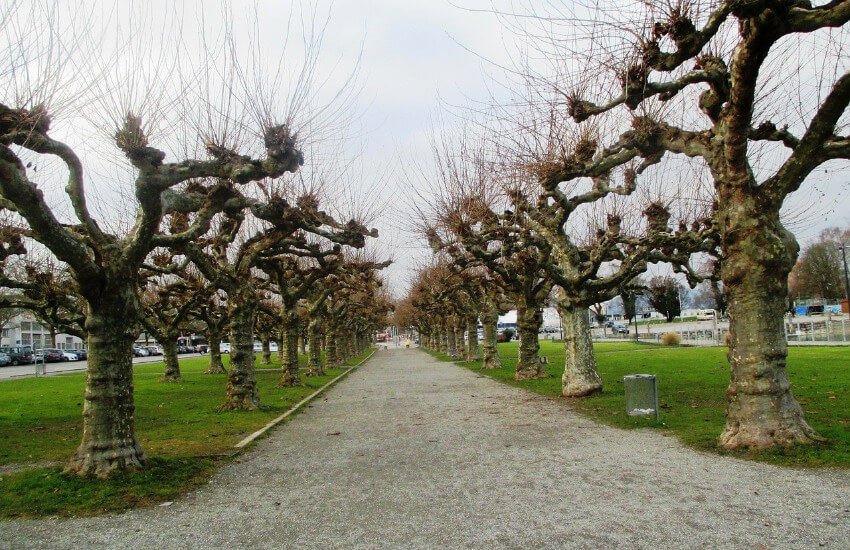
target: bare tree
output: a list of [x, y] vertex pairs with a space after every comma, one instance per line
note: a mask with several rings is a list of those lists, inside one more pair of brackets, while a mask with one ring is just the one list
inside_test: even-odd
[[[541, 88], [560, 97], [576, 123], [617, 125], [631, 116], [631, 125], [593, 159], [599, 166], [627, 157], [643, 159], [642, 167], [658, 165], [667, 155], [698, 159], [713, 183], [716, 199], [713, 216], [721, 236], [723, 286], [729, 298], [731, 382], [728, 391], [727, 424], [720, 443], [727, 448], [772, 446], [821, 440], [806, 420], [791, 391], [784, 364], [787, 353], [782, 317], [787, 305], [787, 280], [799, 248], [792, 234], [780, 223], [780, 209], [788, 196], [825, 162], [850, 158], [850, 139], [843, 133], [846, 108], [850, 97], [850, 73], [846, 72], [846, 57], [799, 54], [801, 45], [818, 48], [846, 45], [846, 35], [831, 29], [844, 27], [850, 17], [850, 1], [836, 0], [818, 6], [794, 0], [751, 2], [727, 0], [711, 2], [623, 2], [617, 10], [603, 11], [574, 13], [565, 5], [555, 14], [538, 13], [528, 19], [541, 23], [538, 45], [549, 53], [555, 48], [570, 50], [570, 58], [562, 58], [558, 77], [540, 76]], [[815, 71], [814, 90], [801, 82]], [[797, 64], [796, 72], [776, 68], [791, 61]], [[558, 25], [577, 18], [587, 24], [582, 26]], [[620, 117], [624, 107], [632, 112]]]

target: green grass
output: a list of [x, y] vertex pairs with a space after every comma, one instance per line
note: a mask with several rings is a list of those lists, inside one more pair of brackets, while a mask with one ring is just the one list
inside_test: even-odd
[[[730, 380], [725, 348], [662, 347], [629, 343], [599, 343], [594, 346], [604, 388], [602, 393], [587, 398], [565, 399], [574, 410], [607, 424], [629, 429], [646, 427], [668, 431], [693, 448], [778, 464], [814, 467], [850, 468], [850, 348], [793, 348], [789, 349], [788, 372], [793, 392], [805, 410], [807, 421], [829, 441], [823, 444], [801, 445], [764, 451], [725, 451], [716, 444], [725, 423], [725, 391]], [[494, 370], [480, 370], [480, 363], [463, 364], [471, 369], [504, 382], [548, 396], [560, 397], [564, 358], [562, 346], [541, 341], [541, 355], [548, 355], [550, 364], [545, 367], [551, 377], [540, 380], [513, 381], [517, 348], [517, 343], [498, 344], [504, 367]], [[659, 423], [652, 417], [631, 417], [625, 414], [624, 375], [640, 373], [657, 375], [661, 413]]]
[[[223, 401], [226, 375], [205, 375], [208, 357], [180, 359], [183, 383], [159, 383], [164, 366], [160, 363], [137, 365], [135, 369], [136, 434], [151, 461], [150, 467], [143, 471], [106, 480], [87, 479], [61, 474], [61, 466], [40, 468], [0, 475], [0, 517], [33, 516], [44, 514], [81, 515], [124, 509], [171, 499], [206, 479], [217, 463], [233, 452], [233, 445], [287, 410], [341, 373], [344, 369], [330, 369], [321, 377], [301, 377], [307, 386], [296, 388], [277, 388], [280, 363], [259, 366], [257, 374], [261, 406], [259, 411], [217, 411]], [[0, 382], [0, 466], [52, 463], [65, 463], [81, 440], [84, 372], [64, 375]]]

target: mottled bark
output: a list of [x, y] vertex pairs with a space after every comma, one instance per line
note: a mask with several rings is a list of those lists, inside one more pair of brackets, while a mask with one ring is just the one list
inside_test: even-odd
[[336, 330], [330, 329], [326, 336], [326, 361], [328, 368], [337, 368], [342, 365], [339, 353], [339, 338]]
[[298, 345], [299, 354], [303, 355], [307, 355], [307, 335], [302, 332], [299, 332], [299, 336]]
[[791, 392], [786, 370], [787, 345], [784, 333], [783, 316], [787, 308], [787, 279], [796, 259], [798, 247], [792, 235], [782, 227], [776, 214], [741, 208], [748, 203], [740, 199], [733, 208], [730, 200], [724, 219], [729, 226], [724, 233], [724, 261], [721, 275], [729, 300], [728, 312], [730, 320], [730, 348], [728, 354], [731, 372], [731, 382], [727, 390], [728, 405], [726, 426], [720, 440], [725, 448], [747, 447], [760, 448], [797, 443], [808, 443], [822, 439], [805, 421], [803, 411]]
[[597, 369], [594, 355], [590, 329], [588, 310], [582, 307], [571, 307], [558, 304], [558, 311], [562, 321], [565, 355], [565, 368], [562, 380], [562, 394], [567, 397], [581, 397], [602, 391], [602, 381]]
[[231, 366], [227, 378], [225, 402], [219, 408], [223, 410], [256, 410], [260, 404], [256, 379], [255, 362], [255, 356], [253, 350], [253, 334], [256, 315], [256, 305], [249, 298], [241, 296], [232, 296], [230, 316], [231, 322], [231, 349], [230, 362]]
[[479, 320], [475, 317], [471, 317], [467, 319], [466, 332], [467, 339], [466, 354], [466, 361], [469, 362], [478, 361], [481, 357], [479, 351], [478, 330], [477, 326]]
[[544, 378], [548, 376], [541, 364], [538, 355], [539, 349], [538, 332], [542, 323], [542, 315], [536, 307], [529, 307], [518, 299], [517, 308], [517, 329], [519, 336], [518, 360], [514, 380]]
[[453, 324], [453, 328], [455, 344], [455, 351], [454, 358], [462, 358], [465, 354], [465, 338], [464, 340], [465, 324], [462, 318], [457, 316]]
[[446, 326], [446, 354], [455, 359], [458, 355], [457, 350], [456, 327], [454, 321], [450, 321]]
[[306, 374], [309, 376], [320, 376], [325, 374], [322, 363], [320, 342], [321, 338], [321, 319], [311, 319], [308, 325], [309, 361], [309, 367]]
[[260, 362], [261, 365], [267, 365], [271, 364], [271, 351], [270, 344], [271, 340], [270, 335], [266, 333], [260, 335], [262, 350]]
[[282, 328], [284, 345], [284, 359], [281, 366], [282, 371], [278, 386], [279, 387], [303, 386], [300, 375], [298, 357], [298, 340], [300, 332], [300, 320], [297, 310], [293, 308], [284, 312]]
[[221, 339], [221, 334], [217, 331], [208, 330], [206, 335], [209, 346], [210, 359], [208, 368], [205, 372], [205, 374], [222, 374], [226, 373], [223, 363], [220, 349]]
[[497, 344], [498, 330], [497, 332], [498, 316], [498, 312], [494, 307], [485, 304], [481, 314], [481, 319], [483, 327], [483, 337], [482, 348], [483, 352], [482, 365], [482, 369], [491, 369], [500, 368], [502, 364], [498, 353]]
[[132, 346], [139, 309], [135, 294], [133, 279], [128, 277], [126, 285], [105, 287], [102, 302], [95, 304], [89, 303], [89, 310], [85, 325], [88, 345], [88, 364], [84, 396], [82, 441], [65, 470], [83, 475], [107, 476], [113, 471], [126, 471], [141, 467], [146, 463], [147, 459], [135, 435], [134, 426], [134, 412]]
[[177, 350], [176, 334], [172, 339], [171, 335], [167, 335], [160, 343], [163, 351], [164, 369], [164, 373], [159, 382], [182, 382], [183, 380], [180, 372], [179, 361]]

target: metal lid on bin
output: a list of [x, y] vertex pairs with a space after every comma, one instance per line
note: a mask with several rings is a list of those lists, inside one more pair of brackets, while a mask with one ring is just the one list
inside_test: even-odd
[[624, 376], [624, 379], [653, 379], [657, 377], [655, 375], [645, 374], [634, 374], [632, 375], [628, 375]]

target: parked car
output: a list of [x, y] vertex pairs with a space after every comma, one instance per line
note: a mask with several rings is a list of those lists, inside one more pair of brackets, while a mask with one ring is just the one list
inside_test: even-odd
[[606, 321], [603, 325], [604, 327], [609, 328], [613, 328], [615, 327], [615, 323], [612, 321]]
[[30, 346], [8, 346], [6, 347], [0, 347], [0, 352], [9, 356], [11, 365], [30, 364], [34, 361], [34, 355]]
[[231, 353], [231, 344], [227, 342], [221, 342], [219, 345], [219, 349], [220, 353], [229, 354]]
[[162, 355], [164, 354], [159, 346], [147, 346], [146, 348], [151, 356], [155, 356]]
[[150, 354], [148, 350], [140, 346], [134, 346], [133, 348], [133, 352], [135, 357], [142, 357], [149, 356]]
[[67, 351], [76, 354], [79, 360], [87, 360], [87, 350], [85, 349], [69, 349], [65, 351]]
[[63, 361], [63, 351], [55, 348], [45, 348], [36, 352], [35, 357], [36, 361], [53, 362], [59, 362]]
[[629, 334], [629, 330], [626, 326], [622, 325], [617, 325], [614, 327], [614, 331], [618, 334]]
[[5, 366], [11, 363], [11, 359], [10, 356], [4, 353], [0, 353], [0, 366]]
[[65, 361], [76, 361], [80, 360], [79, 355], [74, 352], [70, 350], [60, 350], [62, 354], [62, 360]]

